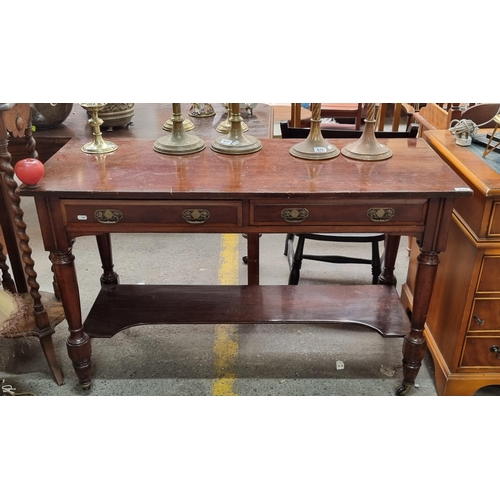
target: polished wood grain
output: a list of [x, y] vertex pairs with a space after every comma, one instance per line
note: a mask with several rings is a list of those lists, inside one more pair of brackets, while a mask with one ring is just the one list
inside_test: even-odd
[[[422, 139], [383, 139], [393, 153], [392, 159], [376, 162], [362, 162], [340, 156], [329, 161], [309, 161], [291, 157], [289, 150], [296, 140], [262, 139], [262, 150], [246, 155], [229, 155], [213, 152], [207, 139], [205, 151], [181, 157], [159, 154], [153, 150], [153, 139], [115, 140], [119, 150], [106, 156], [82, 154], [80, 140], [72, 139], [46, 163], [46, 175], [37, 189], [21, 189], [22, 196], [34, 196], [45, 247], [51, 254], [70, 333], [67, 344], [69, 354], [82, 388], [89, 388], [91, 381], [90, 336], [110, 336], [126, 326], [151, 322], [284, 322], [362, 322], [379, 329], [383, 335], [404, 334], [403, 366], [404, 380], [397, 394], [406, 394], [413, 385], [427, 347], [422, 332], [431, 297], [439, 253], [445, 249], [454, 200], [472, 194], [467, 187]], [[137, 289], [118, 284], [113, 268], [109, 235], [115, 232], [138, 233], [152, 232], [221, 233], [246, 233], [248, 245], [248, 284], [231, 289], [190, 287], [175, 289], [168, 285]], [[295, 296], [301, 292], [281, 286], [259, 288], [259, 235], [267, 233], [289, 233], [292, 227], [303, 232], [384, 232], [387, 236], [385, 259], [379, 285], [348, 290], [334, 286], [327, 290], [301, 288], [312, 298], [300, 304]], [[73, 238], [96, 234], [103, 266], [102, 289], [89, 316], [83, 325], [72, 247]], [[395, 259], [401, 233], [418, 237], [420, 252], [415, 281], [414, 306], [411, 323], [406, 325], [404, 309], [399, 301], [392, 301]], [[309, 214], [298, 225], [294, 214]], [[153, 307], [156, 295], [162, 297], [161, 306]], [[130, 299], [137, 293], [146, 293], [143, 300]], [[335, 144], [340, 150], [348, 140], [336, 140]], [[225, 301], [234, 305], [228, 314]], [[203, 307], [191, 307], [203, 300]], [[180, 301], [174, 298], [181, 294], [186, 296]]]

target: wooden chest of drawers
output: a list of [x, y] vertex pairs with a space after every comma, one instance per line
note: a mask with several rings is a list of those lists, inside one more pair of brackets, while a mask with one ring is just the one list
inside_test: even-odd
[[[435, 365], [437, 390], [439, 394], [454, 395], [472, 395], [480, 388], [490, 385], [500, 385], [500, 176], [470, 149], [458, 146], [449, 131], [427, 131], [425, 135], [428, 142], [469, 185], [475, 191], [472, 198], [456, 200], [446, 251], [440, 255], [440, 262], [425, 328], [425, 333]], [[411, 311], [417, 255], [417, 245], [412, 248], [407, 281], [402, 290], [403, 302]]]

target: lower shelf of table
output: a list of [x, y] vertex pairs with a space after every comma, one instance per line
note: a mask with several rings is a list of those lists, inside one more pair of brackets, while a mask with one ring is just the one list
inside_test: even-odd
[[394, 287], [382, 285], [246, 285], [240, 286], [194, 285], [103, 285], [84, 324], [84, 331], [91, 337], [109, 338], [125, 328], [145, 324], [250, 324], [271, 323], [276, 324], [291, 323], [296, 324], [355, 323], [374, 329], [384, 337], [402, 337], [410, 331], [410, 322]]

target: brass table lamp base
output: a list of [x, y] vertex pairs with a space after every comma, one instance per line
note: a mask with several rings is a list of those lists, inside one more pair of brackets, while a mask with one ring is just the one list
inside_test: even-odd
[[203, 150], [206, 146], [203, 140], [194, 135], [186, 133], [183, 123], [184, 121], [181, 114], [181, 108], [180, 104], [173, 104], [173, 116], [171, 121], [173, 125], [172, 131], [170, 134], [155, 141], [153, 148], [156, 152], [163, 154], [178, 155], [183, 155], [192, 154]]
[[322, 137], [315, 137], [310, 133], [306, 140], [293, 146], [289, 151], [292, 156], [303, 159], [318, 160], [330, 159], [339, 156], [340, 152], [335, 146], [329, 143]]
[[303, 141], [291, 147], [289, 151], [292, 156], [303, 159], [314, 160], [322, 160], [331, 159], [339, 156], [340, 152], [338, 148], [324, 139], [320, 128], [321, 120], [320, 114], [321, 112], [321, 104], [316, 103], [311, 105], [312, 109], [311, 127], [308, 137]]
[[92, 126], [93, 130], [94, 140], [82, 146], [81, 150], [86, 153], [97, 154], [104, 154], [112, 152], [118, 149], [117, 145], [110, 141], [106, 141], [103, 139], [100, 127], [103, 123], [103, 121], [98, 115], [99, 110], [103, 108], [106, 104], [104, 103], [83, 103], [79, 105], [92, 115], [88, 122]]
[[229, 119], [231, 124], [229, 133], [213, 141], [211, 145], [211, 149], [220, 153], [237, 155], [242, 154], [247, 154], [259, 151], [262, 147], [261, 141], [258, 139], [250, 135], [245, 135], [242, 126], [242, 121], [239, 109], [239, 104], [232, 104], [232, 111]]
[[388, 159], [393, 155], [392, 151], [386, 146], [378, 142], [375, 136], [375, 120], [365, 120], [365, 127], [361, 136], [358, 140], [353, 143], [346, 145], [341, 151], [343, 155], [349, 158], [367, 161], [376, 161]]

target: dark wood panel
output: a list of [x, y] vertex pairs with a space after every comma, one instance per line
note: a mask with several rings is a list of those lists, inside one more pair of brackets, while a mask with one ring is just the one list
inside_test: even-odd
[[394, 287], [377, 285], [345, 286], [316, 285], [282, 286], [230, 286], [134, 285], [103, 286], [84, 324], [84, 331], [91, 337], [109, 337], [129, 326], [144, 324], [182, 323], [186, 324], [305, 323], [357, 323], [375, 329], [384, 337], [403, 337], [410, 329], [410, 323]]

